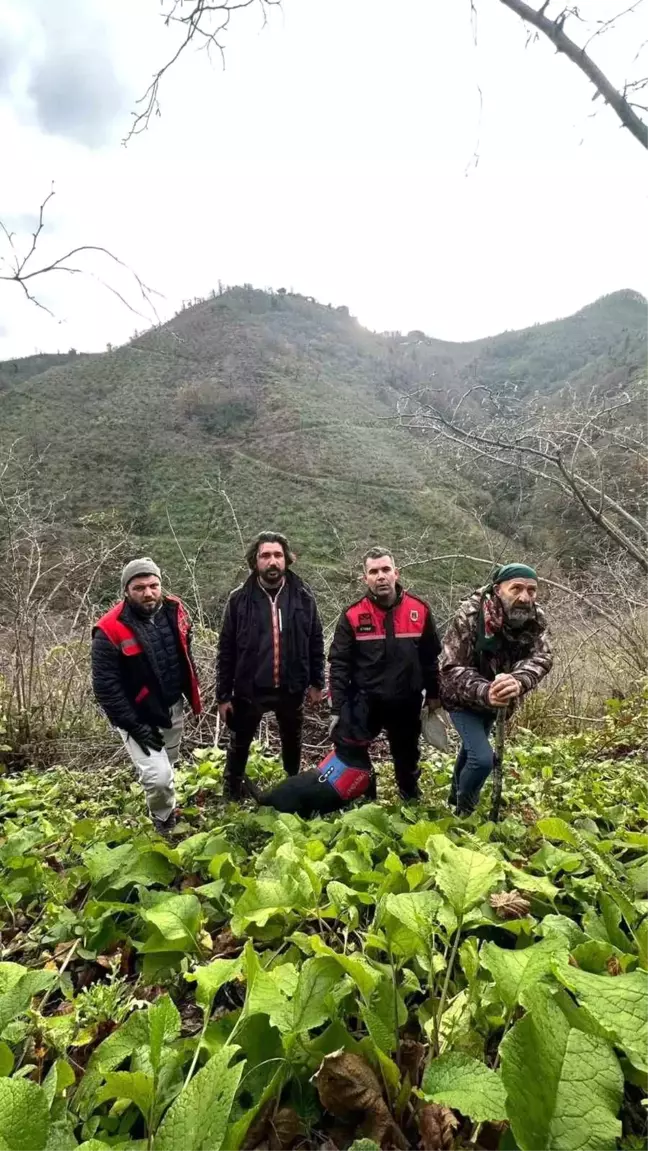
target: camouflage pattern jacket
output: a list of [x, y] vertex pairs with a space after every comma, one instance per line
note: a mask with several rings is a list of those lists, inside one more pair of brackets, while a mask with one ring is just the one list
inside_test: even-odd
[[449, 710], [466, 708], [481, 711], [493, 711], [488, 702], [489, 683], [500, 673], [513, 674], [520, 683], [523, 694], [534, 689], [551, 669], [553, 660], [547, 637], [545, 615], [538, 607], [536, 619], [520, 631], [513, 632], [502, 629], [497, 650], [476, 654], [477, 626], [483, 589], [479, 589], [468, 599], [462, 602], [445, 635], [439, 664], [440, 676], [440, 696], [444, 707]]

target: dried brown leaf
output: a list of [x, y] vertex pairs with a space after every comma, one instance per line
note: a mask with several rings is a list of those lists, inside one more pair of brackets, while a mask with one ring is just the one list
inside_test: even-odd
[[502, 919], [515, 919], [522, 918], [529, 913], [530, 902], [522, 896], [516, 888], [508, 892], [495, 893], [491, 895], [489, 901], [491, 906], [495, 911], [497, 916]]
[[408, 1073], [411, 1085], [419, 1086], [428, 1046], [415, 1039], [404, 1037], [401, 1042], [398, 1050], [397, 1063], [403, 1075]]
[[276, 1101], [270, 1101], [262, 1109], [250, 1127], [244, 1145], [250, 1151], [261, 1151], [265, 1148], [269, 1151], [287, 1151], [302, 1133], [302, 1124], [299, 1115], [290, 1107], [286, 1106], [276, 1109]]
[[380, 1144], [386, 1143], [398, 1148], [407, 1148], [408, 1144], [394, 1120], [382, 1095], [381, 1086], [373, 1070], [359, 1055], [340, 1050], [325, 1056], [319, 1069], [313, 1077], [322, 1106], [333, 1115], [340, 1118], [365, 1115], [360, 1130], [362, 1135]]
[[459, 1121], [452, 1111], [448, 1108], [439, 1104], [429, 1103], [421, 1107], [417, 1116], [420, 1135], [419, 1147], [424, 1151], [449, 1151], [453, 1147], [454, 1133], [459, 1126]]
[[608, 973], [612, 976], [619, 976], [622, 972], [622, 968], [618, 958], [615, 954], [608, 958], [606, 965]]
[[336, 1117], [344, 1118], [355, 1112], [370, 1112], [376, 1108], [383, 1109], [385, 1105], [380, 1084], [373, 1070], [360, 1056], [340, 1049], [324, 1057], [320, 1067], [313, 1078], [322, 1106]]
[[221, 958], [226, 957], [232, 954], [236, 954], [240, 952], [242, 948], [242, 941], [234, 936], [229, 928], [226, 928], [212, 937], [214, 957]]

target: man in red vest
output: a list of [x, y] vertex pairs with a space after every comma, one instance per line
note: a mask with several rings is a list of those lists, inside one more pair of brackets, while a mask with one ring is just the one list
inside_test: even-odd
[[162, 591], [160, 568], [149, 557], [129, 561], [123, 569], [121, 580], [122, 599], [94, 625], [92, 642], [92, 679], [95, 698], [119, 733], [130, 756], [145, 793], [148, 809], [155, 827], [161, 834], [168, 835], [175, 826], [174, 765], [179, 755], [183, 724], [183, 697], [188, 700], [195, 715], [201, 708], [198, 679], [191, 651], [191, 623], [187, 610], [178, 598]]
[[385, 729], [390, 747], [398, 789], [403, 800], [417, 800], [419, 796], [419, 741], [423, 702], [430, 713], [439, 708], [438, 661], [441, 646], [434, 619], [428, 604], [403, 588], [393, 556], [383, 548], [374, 547], [365, 554], [363, 563], [366, 594], [344, 610], [338, 621], [329, 654], [330, 671], [329, 686], [332, 712], [330, 732], [338, 754], [348, 764], [354, 763], [348, 752], [354, 748], [365, 748]]

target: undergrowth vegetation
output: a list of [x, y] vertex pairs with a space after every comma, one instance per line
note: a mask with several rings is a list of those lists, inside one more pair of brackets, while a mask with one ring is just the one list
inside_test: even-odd
[[[381, 772], [380, 801], [311, 821], [222, 803], [222, 752], [202, 749], [177, 774], [182, 816], [173, 841], [157, 838], [144, 815], [141, 793], [126, 771], [29, 770], [1, 778], [0, 1149], [63, 1151], [73, 1147], [193, 1151], [245, 1148], [382, 1148], [635, 1149], [645, 1143], [648, 933], [646, 798], [642, 775], [647, 706], [646, 698], [611, 705], [601, 730], [542, 742], [522, 728], [506, 755], [504, 816], [498, 826], [486, 821], [487, 797], [476, 815], [458, 821], [445, 805], [452, 760], [436, 753], [424, 769], [424, 801], [414, 808], [394, 802], [389, 764]], [[256, 753], [249, 772], [266, 782], [281, 773], [277, 763]]]

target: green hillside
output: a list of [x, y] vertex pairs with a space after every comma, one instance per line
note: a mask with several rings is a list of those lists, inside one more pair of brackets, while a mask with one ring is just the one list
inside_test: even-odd
[[[217, 607], [240, 567], [241, 547], [237, 523], [244, 538], [269, 525], [289, 532], [308, 577], [345, 589], [357, 550], [381, 539], [405, 557], [461, 551], [484, 553], [483, 533], [471, 513], [471, 492], [438, 448], [392, 423], [401, 393], [431, 382], [452, 393], [477, 373], [493, 383], [519, 377], [527, 390], [556, 390], [567, 378], [598, 379], [613, 363], [615, 371], [632, 372], [645, 354], [645, 300], [630, 291], [605, 298], [567, 320], [465, 345], [434, 340], [415, 332], [405, 336], [374, 334], [362, 328], [343, 308], [326, 307], [302, 296], [236, 288], [191, 307], [125, 346], [102, 355], [62, 357], [64, 361], [11, 380], [1, 364], [4, 442], [21, 437], [25, 452], [43, 454], [42, 491], [65, 497], [61, 511], [70, 526], [88, 511], [115, 511], [141, 548], [160, 556], [176, 585], [183, 585], [182, 559], [171, 535], [170, 522], [185, 552], [191, 556], [207, 534], [199, 574], [209, 606]], [[439, 570], [412, 569], [417, 586], [433, 586]]]

